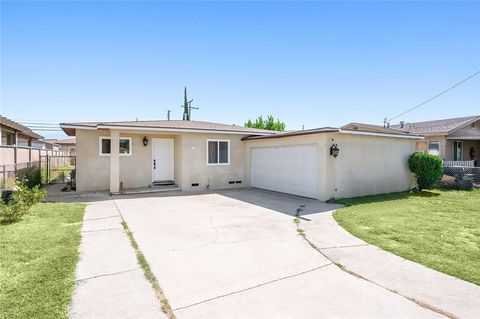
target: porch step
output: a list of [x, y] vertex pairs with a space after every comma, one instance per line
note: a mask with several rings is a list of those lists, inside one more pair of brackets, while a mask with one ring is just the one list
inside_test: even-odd
[[181, 191], [181, 189], [175, 185], [170, 185], [166, 186], [158, 186], [152, 187], [152, 186], [140, 188], [123, 189], [118, 193], [113, 193], [111, 194], [118, 195], [129, 195], [140, 194], [155, 193], [168, 192], [177, 191]]
[[175, 185], [174, 181], [170, 180], [163, 180], [161, 181], [154, 181], [151, 186], [152, 187], [164, 186], [168, 186]]

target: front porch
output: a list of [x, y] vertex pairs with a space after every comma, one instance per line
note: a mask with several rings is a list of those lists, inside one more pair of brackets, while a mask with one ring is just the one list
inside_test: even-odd
[[[450, 162], [459, 162], [458, 164], [450, 163], [450, 166], [467, 166], [480, 167], [480, 138], [476, 137], [463, 137], [465, 138], [451, 137], [452, 138], [446, 137], [446, 146], [445, 161]], [[462, 164], [461, 162], [467, 162]]]
[[[109, 191], [113, 194], [132, 194], [151, 193], [175, 190], [181, 190], [181, 136], [177, 135], [146, 132], [130, 132], [115, 130], [111, 129], [108, 136], [100, 137], [100, 151], [102, 156], [104, 139], [106, 140], [108, 145], [105, 156], [109, 156]], [[120, 149], [119, 153], [110, 150]]]

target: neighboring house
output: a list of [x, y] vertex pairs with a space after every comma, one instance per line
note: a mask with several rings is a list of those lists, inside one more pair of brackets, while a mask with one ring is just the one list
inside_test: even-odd
[[77, 170], [77, 191], [109, 190], [114, 194], [128, 188], [138, 188], [150, 186], [174, 184], [184, 191], [246, 187], [255, 187], [324, 200], [334, 197], [338, 198], [401, 191], [407, 190], [414, 182], [407, 165], [408, 156], [415, 151], [415, 143], [420, 137], [391, 129], [384, 129], [380, 132], [376, 131], [378, 127], [360, 129], [334, 128], [323, 128], [281, 133], [238, 126], [196, 121], [172, 121], [97, 122], [79, 123], [60, 123], [61, 127], [68, 136], [76, 136]]
[[50, 140], [38, 140], [32, 142], [32, 147], [37, 149], [48, 150], [53, 150], [58, 151], [60, 148], [60, 146], [52, 141]]
[[51, 140], [52, 143], [54, 143], [59, 146], [59, 150], [63, 152], [65, 154], [71, 156], [75, 156], [76, 154], [76, 138], [69, 138], [67, 139], [55, 140]]
[[32, 146], [32, 142], [43, 138], [42, 136], [34, 132], [29, 128], [23, 125], [2, 116], [0, 116], [0, 145]]
[[390, 127], [411, 134], [424, 136], [424, 141], [417, 141], [417, 150], [425, 151], [431, 154], [439, 155], [443, 159], [447, 161], [475, 161], [475, 166], [479, 166], [480, 162], [480, 116], [471, 116], [466, 117], [411, 123], [401, 123]]

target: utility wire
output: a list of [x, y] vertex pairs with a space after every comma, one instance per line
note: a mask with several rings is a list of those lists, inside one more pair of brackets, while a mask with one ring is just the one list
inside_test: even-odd
[[388, 122], [389, 122], [413, 110], [419, 108], [419, 107], [428, 103], [446, 93], [452, 90], [463, 83], [480, 74], [480, 70], [479, 70], [461, 81], [452, 86], [444, 91], [425, 101], [405, 111], [400, 114], [389, 119]]

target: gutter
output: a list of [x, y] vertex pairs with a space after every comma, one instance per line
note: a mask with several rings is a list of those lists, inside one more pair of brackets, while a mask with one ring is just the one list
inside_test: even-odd
[[341, 134], [364, 135], [369, 136], [392, 137], [397, 138], [411, 139], [415, 139], [422, 140], [425, 138], [423, 136], [411, 135], [392, 134], [386, 133], [380, 133], [363, 131], [351, 130], [344, 130], [340, 129], [339, 132]]

